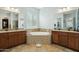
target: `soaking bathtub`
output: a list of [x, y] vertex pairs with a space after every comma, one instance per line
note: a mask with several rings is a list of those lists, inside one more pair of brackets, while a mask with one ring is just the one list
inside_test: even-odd
[[28, 32], [27, 37], [27, 44], [50, 44], [51, 42], [51, 33], [49, 32]]
[[50, 35], [50, 33], [48, 32], [30, 32], [30, 35]]

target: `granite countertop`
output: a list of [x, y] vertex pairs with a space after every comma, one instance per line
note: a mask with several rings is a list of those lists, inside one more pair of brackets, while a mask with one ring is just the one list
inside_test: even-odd
[[20, 29], [22, 30], [18, 29], [20, 30], [9, 30], [5, 31], [5, 30], [0, 31], [0, 33], [4, 33], [11, 32], [23, 31], [27, 31], [23, 29], [24, 30]]
[[67, 32], [75, 33], [79, 33], [78, 31], [74, 31], [62, 30], [53, 30], [51, 31], [56, 31]]

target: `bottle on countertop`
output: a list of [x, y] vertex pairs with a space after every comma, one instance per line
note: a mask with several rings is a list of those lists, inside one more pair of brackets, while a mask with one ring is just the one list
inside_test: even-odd
[[77, 28], [77, 31], [79, 31], [79, 25]]
[[56, 29], [56, 24], [54, 24], [54, 29]]

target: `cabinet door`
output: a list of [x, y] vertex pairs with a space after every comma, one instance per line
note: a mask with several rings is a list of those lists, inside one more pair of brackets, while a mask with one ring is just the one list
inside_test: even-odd
[[8, 33], [0, 33], [0, 49], [4, 49], [8, 48]]
[[59, 44], [64, 46], [68, 46], [68, 37], [66, 32], [60, 32], [59, 35]]
[[22, 32], [17, 32], [18, 37], [17, 40], [17, 44], [21, 44], [23, 39], [20, 37], [24, 36], [22, 34]]
[[19, 32], [14, 32], [16, 33], [15, 36], [15, 45], [19, 45], [20, 43], [19, 35], [20, 37]]
[[52, 33], [53, 39], [52, 39], [54, 43], [59, 43], [58, 36], [58, 32], [54, 31]]
[[24, 30], [22, 33], [22, 37], [23, 41], [21, 42], [26, 43], [26, 32]]
[[20, 44], [27, 42], [26, 41], [26, 32], [24, 31], [22, 31], [18, 33], [19, 37], [19, 39], [18, 39]]
[[76, 48], [75, 49], [79, 51], [79, 35], [78, 33], [75, 37], [76, 43]]
[[70, 33], [69, 36], [69, 42], [68, 40], [69, 44], [68, 42], [68, 47], [74, 49], [78, 50], [78, 48], [79, 44], [78, 46], [79, 40], [79, 35], [75, 33]]
[[19, 35], [16, 35], [16, 32], [10, 32], [9, 35], [9, 47], [12, 47], [16, 45], [16, 38], [19, 38], [17, 36]]
[[76, 39], [76, 48], [79, 52], [79, 33]]

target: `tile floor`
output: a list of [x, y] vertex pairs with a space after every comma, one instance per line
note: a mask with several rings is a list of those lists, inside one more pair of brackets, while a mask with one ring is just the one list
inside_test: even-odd
[[9, 49], [3, 52], [74, 52], [74, 51], [64, 47], [57, 45], [54, 44], [50, 45], [43, 45], [39, 47], [35, 46], [37, 45], [32, 45], [22, 44], [24, 45], [20, 45]]

